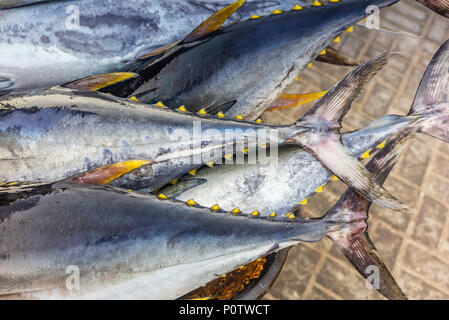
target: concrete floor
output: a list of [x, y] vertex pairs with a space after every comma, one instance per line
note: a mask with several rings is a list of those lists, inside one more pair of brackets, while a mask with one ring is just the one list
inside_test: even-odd
[[[369, 232], [380, 254], [409, 299], [449, 299], [449, 145], [427, 136], [419, 135], [411, 144], [387, 181], [386, 188], [417, 211], [411, 214], [404, 214], [374, 206], [370, 209]], [[421, 78], [431, 58], [445, 40], [449, 38], [449, 22], [416, 2], [404, 1], [382, 12], [381, 26], [393, 29], [399, 29], [422, 36], [422, 38], [400, 37], [376, 31], [370, 31], [356, 26], [354, 33], [345, 33], [337, 47], [347, 54], [363, 62], [384, 51], [397, 51], [401, 54], [393, 58], [387, 67], [379, 73], [353, 106], [344, 121], [344, 131], [361, 128], [376, 118], [388, 114], [404, 115], [408, 113]], [[265, 298], [270, 299], [383, 299], [375, 290], [366, 289], [365, 282], [337, 250], [327, 238], [319, 243], [302, 245], [293, 249], [277, 282]], [[289, 89], [289, 93], [302, 93], [328, 89], [349, 72], [352, 68], [331, 66], [326, 64], [314, 62]], [[323, 193], [315, 195], [304, 209], [304, 213], [310, 216], [321, 216], [335, 203], [346, 188], [341, 182], [331, 182]], [[280, 124], [293, 123], [311, 104], [295, 109], [266, 113], [264, 117], [270, 123]]]

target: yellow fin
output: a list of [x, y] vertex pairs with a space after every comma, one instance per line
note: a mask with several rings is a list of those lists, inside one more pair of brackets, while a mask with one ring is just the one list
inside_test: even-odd
[[231, 211], [234, 215], [240, 214], [240, 211], [238, 207], [237, 207], [235, 208]]
[[278, 215], [274, 212], [273, 211], [270, 215], [270, 217], [274, 218], [275, 217]]
[[256, 121], [256, 123], [260, 124], [263, 123], [262, 119], [258, 118]]
[[219, 204], [216, 204], [210, 208], [212, 212], [217, 212], [218, 211], [222, 209], [217, 205]]
[[293, 213], [289, 213], [285, 216], [289, 217], [289, 219], [295, 219], [296, 218], [294, 214]]
[[366, 151], [362, 156], [362, 159], [369, 159], [370, 155], [370, 150]]
[[250, 214], [253, 216], [258, 216], [261, 214], [256, 210], [255, 210]]
[[182, 106], [180, 106], [177, 110], [181, 112], [187, 112], [187, 110], [183, 104]]
[[379, 149], [383, 149], [385, 146], [385, 142], [380, 143], [377, 147]]
[[207, 166], [212, 168], [213, 167], [214, 167], [215, 162], [213, 161], [206, 163]]
[[245, 0], [239, 0], [220, 10], [214, 14], [205, 21], [200, 25], [181, 42], [185, 43], [194, 41], [204, 36], [213, 32], [217, 31], [224, 22], [237, 10], [242, 6]]
[[123, 175], [141, 167], [147, 165], [151, 163], [151, 161], [143, 160], [132, 160], [108, 165], [97, 168], [78, 175], [74, 177], [68, 179], [65, 181], [76, 184], [97, 185], [106, 185], [122, 176]]
[[161, 193], [161, 194], [158, 195], [158, 199], [163, 200], [167, 200], [168, 199], [165, 195]]
[[270, 106], [266, 111], [270, 112], [275, 111], [296, 107], [318, 99], [324, 96], [328, 91], [321, 91], [323, 92], [318, 92], [302, 94], [281, 94]]
[[333, 177], [332, 175], [331, 181], [339, 181], [339, 178], [338, 177], [334, 175]]
[[197, 173], [197, 169], [193, 169], [189, 171], [188, 174], [193, 176]]
[[198, 114], [203, 115], [207, 115], [207, 111], [206, 113], [205, 109], [202, 109], [198, 111]]
[[133, 96], [128, 99], [138, 102], [140, 101], [134, 96]]
[[280, 10], [277, 9], [273, 11], [272, 14], [277, 15], [282, 13], [284, 13]]
[[322, 52], [321, 51], [319, 55], [325, 55], [326, 53], [326, 49], [323, 49]]
[[324, 188], [324, 185], [320, 186], [316, 191], [316, 193], [322, 193]]
[[155, 105], [162, 108], [167, 108], [163, 103], [162, 101], [158, 101]]
[[312, 6], [317, 7], [323, 6], [322, 5], [319, 1], [315, 0], [312, 5]]
[[244, 119], [241, 115], [237, 115], [236, 117], [237, 118], [235, 119], [240, 121]]
[[303, 7], [299, 6], [301, 5], [296, 4], [293, 8], [292, 10], [297, 11], [303, 10]]
[[170, 180], [170, 184], [175, 185], [177, 182], [178, 184], [179, 179], [177, 177], [175, 180], [174, 178], [171, 182]]
[[189, 200], [185, 203], [189, 206], [195, 206], [198, 204], [192, 199]]
[[308, 198], [304, 199], [304, 200], [300, 202], [300, 205], [307, 205], [309, 199]]
[[224, 118], [225, 116], [222, 112], [218, 112], [217, 115], [218, 118]]
[[340, 40], [340, 36], [338, 36], [332, 41], [335, 43], [339, 43], [341, 39]]
[[233, 153], [231, 153], [224, 156], [224, 158], [228, 160], [231, 160], [229, 159], [233, 158]]
[[257, 15], [253, 15], [249, 18], [252, 20], [260, 18], [261, 17]]
[[346, 31], [349, 32], [353, 32], [354, 30], [354, 26], [349, 27]]
[[64, 87], [80, 90], [97, 91], [104, 88], [117, 83], [134, 78], [136, 78], [140, 75], [130, 72], [117, 72], [115, 73], [110, 73], [92, 76], [77, 80], [68, 84], [64, 85]]

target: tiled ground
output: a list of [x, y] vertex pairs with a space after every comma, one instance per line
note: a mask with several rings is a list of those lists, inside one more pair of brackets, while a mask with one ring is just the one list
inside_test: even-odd
[[[414, 299], [449, 299], [449, 145], [434, 139], [419, 134], [386, 182], [387, 189], [417, 210], [412, 214], [402, 214], [374, 206], [370, 210], [370, 233], [379, 253], [409, 298]], [[377, 76], [351, 110], [344, 122], [345, 131], [361, 128], [377, 117], [387, 114], [406, 114], [411, 105], [421, 77], [432, 56], [444, 41], [449, 38], [449, 21], [437, 15], [414, 1], [403, 1], [399, 4], [382, 12], [381, 26], [422, 35], [421, 39], [410, 37], [400, 37], [375, 31], [370, 31], [357, 27], [354, 33], [346, 33], [337, 47], [349, 55], [362, 61], [384, 51], [399, 51], [402, 55], [394, 57], [389, 65]], [[301, 245], [292, 250], [282, 273], [266, 299], [383, 299], [376, 291], [366, 289], [364, 281], [333, 246], [330, 240], [324, 239], [321, 243]], [[314, 62], [313, 67], [305, 71], [297, 82], [289, 88], [289, 93], [317, 91], [329, 88], [351, 69]], [[332, 182], [323, 193], [314, 197], [305, 208], [305, 213], [311, 216], [320, 216], [335, 203], [346, 187], [339, 182]], [[292, 123], [307, 107], [297, 109], [265, 114], [265, 120], [274, 123]]]

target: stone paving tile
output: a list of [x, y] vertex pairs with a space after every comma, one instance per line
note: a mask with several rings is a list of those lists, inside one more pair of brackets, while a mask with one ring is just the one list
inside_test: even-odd
[[[449, 299], [449, 145], [419, 133], [407, 149], [400, 161], [392, 171], [385, 185], [388, 190], [416, 211], [411, 213], [396, 212], [373, 205], [370, 210], [369, 233], [380, 255], [404, 291], [410, 299]], [[438, 16], [414, 0], [402, 0], [399, 4], [382, 11], [381, 27], [415, 33], [423, 37], [396, 36], [356, 26], [354, 33], [342, 35], [342, 41], [334, 46], [350, 56], [363, 62], [384, 51], [393, 50], [401, 53], [390, 59], [388, 66], [380, 72], [353, 105], [343, 122], [343, 132], [364, 127], [376, 118], [389, 113], [404, 115], [408, 113], [412, 105], [416, 91], [429, 61], [444, 41], [449, 38], [449, 20]], [[302, 245], [292, 250], [285, 267], [273, 289], [265, 298], [269, 299], [384, 299], [378, 292], [366, 288], [365, 282], [329, 239], [325, 238], [321, 242]], [[330, 66], [323, 63], [314, 63], [312, 68], [305, 71], [297, 82], [288, 88], [290, 92], [311, 91], [328, 89], [352, 69]], [[326, 191], [311, 198], [308, 205], [302, 208], [302, 214], [309, 216], [322, 216], [347, 188], [342, 182], [333, 182], [325, 187]], [[278, 123], [290, 123], [314, 104], [310, 103], [304, 107], [271, 114], [263, 118]]]

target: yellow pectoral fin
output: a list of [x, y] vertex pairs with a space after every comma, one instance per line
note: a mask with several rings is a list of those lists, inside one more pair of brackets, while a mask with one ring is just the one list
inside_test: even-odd
[[220, 10], [214, 14], [205, 21], [200, 25], [182, 41], [184, 43], [191, 42], [196, 40], [204, 36], [213, 32], [217, 31], [222, 24], [237, 10], [242, 6], [245, 0], [239, 0]]
[[323, 91], [321, 92], [310, 93], [304, 94], [284, 94], [280, 95], [276, 101], [272, 103], [270, 107], [265, 111], [276, 111], [296, 107], [318, 99], [324, 96], [328, 91]]
[[115, 73], [111, 73], [92, 76], [77, 80], [68, 84], [64, 85], [64, 87], [80, 90], [97, 91], [104, 88], [109, 86], [120, 82], [138, 77], [139, 75], [135, 73], [129, 72], [119, 72]]
[[124, 175], [125, 174], [137, 169], [141, 167], [152, 163], [151, 161], [143, 160], [131, 160], [129, 161], [121, 162], [100, 167], [80, 174], [74, 177], [68, 179], [65, 181], [76, 184], [97, 185], [106, 185]]

